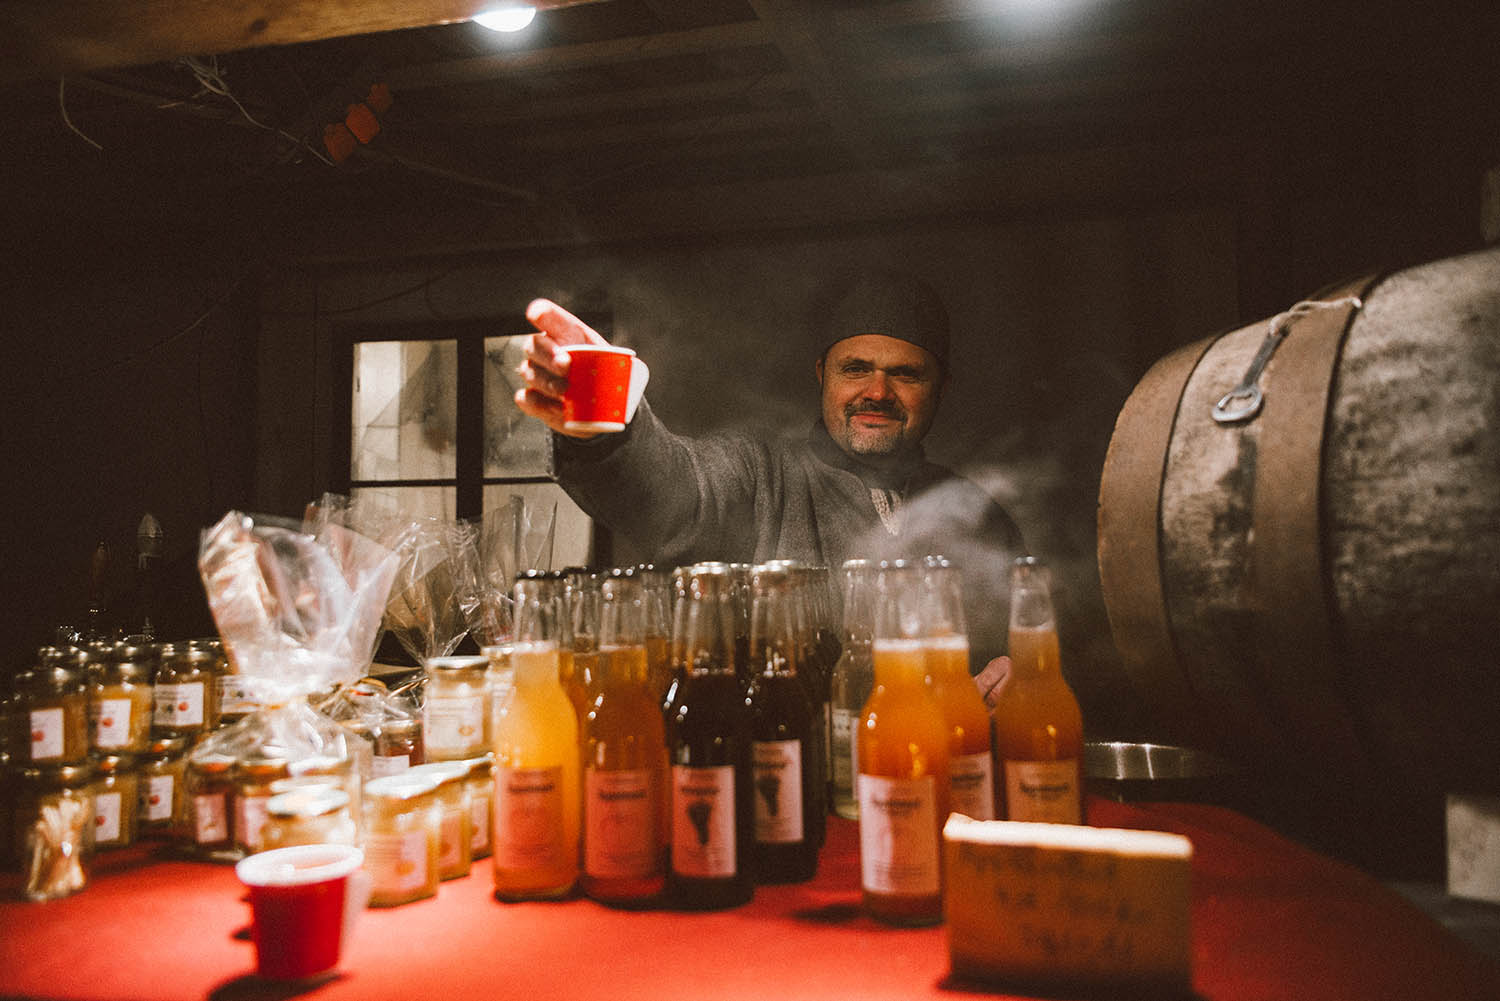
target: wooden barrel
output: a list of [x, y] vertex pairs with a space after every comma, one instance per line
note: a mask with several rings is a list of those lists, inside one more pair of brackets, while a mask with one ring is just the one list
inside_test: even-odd
[[1158, 362], [1140, 381], [1118, 417], [1103, 471], [1098, 514], [1099, 563], [1103, 593], [1120, 657], [1168, 741], [1187, 743], [1304, 783], [1311, 789], [1500, 792], [1500, 247], [1352, 283], [1315, 297], [1320, 303], [1281, 323], [1279, 343], [1259, 379], [1263, 402], [1255, 416], [1224, 424], [1213, 418], [1214, 405], [1242, 380], [1273, 325], [1267, 320], [1186, 346]]

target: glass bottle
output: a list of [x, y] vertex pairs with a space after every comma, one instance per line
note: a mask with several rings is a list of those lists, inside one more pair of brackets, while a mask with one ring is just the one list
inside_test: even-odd
[[1083, 746], [1083, 726], [1080, 705], [1063, 675], [1048, 569], [1034, 557], [1022, 557], [1012, 565], [1009, 640], [1010, 672], [995, 694], [995, 705], [991, 710], [1005, 819], [1079, 824], [1084, 820], [1080, 768]]
[[511, 656], [515, 683], [507, 700], [497, 707], [494, 743], [494, 841], [492, 859], [495, 894], [505, 900], [556, 898], [568, 894], [577, 882], [580, 838], [580, 759], [577, 714], [559, 676], [559, 645], [566, 605], [555, 584], [537, 571], [521, 573], [514, 588], [515, 640]]
[[592, 699], [585, 721], [584, 754], [584, 891], [596, 900], [618, 904], [640, 904], [659, 895], [665, 884], [667, 753], [661, 707], [646, 685], [645, 674], [644, 618], [639, 582], [617, 569], [601, 582], [598, 674], [591, 687]]
[[840, 655], [832, 674], [830, 689], [831, 795], [833, 812], [841, 817], [857, 820], [859, 815], [854, 777], [857, 773], [855, 734], [859, 717], [874, 685], [871, 647], [874, 615], [874, 562], [862, 559], [851, 559], [843, 563], [843, 625]]
[[15, 676], [14, 686], [20, 704], [16, 717], [20, 731], [15, 742], [19, 761], [42, 765], [81, 764], [87, 759], [89, 748], [88, 710], [89, 696], [85, 651], [74, 648], [44, 647], [38, 653], [37, 663], [31, 670]]
[[231, 825], [234, 803], [233, 756], [212, 753], [195, 760], [189, 759], [184, 773], [185, 831], [192, 854], [200, 858], [220, 860], [237, 860], [240, 856], [235, 849]]
[[140, 774], [136, 758], [130, 755], [104, 754], [95, 759], [96, 780], [95, 785], [94, 841], [96, 848], [115, 848], [129, 846], [135, 842], [138, 830], [138, 815]]
[[994, 775], [990, 714], [969, 671], [969, 647], [963, 603], [961, 574], [952, 562], [941, 556], [932, 556], [923, 561], [923, 608], [926, 666], [930, 685], [940, 706], [951, 737], [949, 765], [948, 808], [976, 820], [994, 820]]
[[826, 825], [825, 785], [814, 711], [799, 675], [798, 615], [792, 577], [785, 567], [764, 565], [755, 567], [752, 578], [752, 610], [749, 647], [753, 674], [745, 701], [750, 721], [754, 794], [754, 869], [757, 882], [782, 883], [808, 880], [815, 874]]
[[672, 769], [671, 811], [672, 827], [668, 889], [675, 904], [691, 908], [729, 907], [748, 902], [753, 892], [752, 865], [754, 817], [750, 733], [735, 659], [734, 600], [727, 568], [721, 564], [694, 567], [678, 615], [683, 633], [672, 640], [683, 661], [683, 677], [676, 687], [666, 719]]
[[233, 828], [235, 845], [240, 852], [247, 855], [264, 850], [263, 835], [268, 816], [267, 809], [273, 794], [272, 785], [291, 774], [288, 759], [271, 754], [263, 754], [238, 761], [234, 767]]
[[491, 697], [489, 689], [490, 658], [486, 656], [448, 656], [429, 658], [424, 665], [426, 681], [422, 711], [424, 751], [427, 762], [466, 759], [485, 753], [490, 745], [489, 718]]
[[926, 677], [920, 601], [921, 579], [916, 567], [903, 561], [882, 563], [876, 575], [876, 615], [872, 651], [874, 687], [858, 721], [857, 750], [862, 893], [865, 909], [878, 920], [901, 925], [938, 924], [942, 919], [940, 829], [948, 814], [946, 799], [950, 734]]
[[654, 697], [661, 703], [672, 680], [672, 669], [670, 659], [670, 647], [672, 623], [671, 602], [668, 576], [653, 564], [646, 563], [635, 567], [635, 573], [641, 583], [645, 619], [644, 633], [647, 656], [647, 684]]
[[812, 714], [812, 729], [807, 767], [817, 769], [826, 810], [826, 792], [830, 774], [831, 682], [834, 660], [824, 660], [827, 651], [821, 631], [823, 601], [819, 592], [824, 586], [813, 567], [800, 562], [791, 562], [787, 566], [793, 609], [797, 650], [797, 677], [807, 691]]
[[598, 673], [601, 586], [599, 577], [579, 567], [567, 575], [568, 605], [571, 657], [560, 663], [560, 674], [565, 688], [577, 712], [582, 740], [585, 718], [591, 708], [594, 683]]
[[410, 769], [405, 773], [435, 780], [435, 793], [439, 808], [439, 837], [438, 870], [440, 880], [460, 878], [469, 874], [472, 863], [472, 815], [467, 783], [469, 767], [465, 761], [450, 760], [426, 763]]
[[89, 713], [91, 743], [94, 749], [101, 752], [138, 754], [145, 751], [150, 739], [154, 705], [152, 681], [156, 656], [150, 647], [121, 643], [91, 647], [87, 654], [90, 678]]
[[164, 644], [160, 649], [155, 679], [153, 729], [158, 735], [183, 737], [190, 741], [216, 727], [218, 722], [217, 656], [212, 649], [196, 643]]

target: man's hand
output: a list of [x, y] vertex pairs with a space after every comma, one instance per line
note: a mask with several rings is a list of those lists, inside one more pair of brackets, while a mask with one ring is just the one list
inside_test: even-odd
[[517, 370], [525, 385], [515, 393], [516, 406], [524, 413], [541, 421], [554, 431], [579, 439], [595, 437], [593, 433], [564, 430], [562, 396], [566, 388], [569, 359], [566, 349], [568, 345], [608, 343], [603, 337], [571, 313], [549, 300], [537, 298], [528, 305], [525, 316], [540, 332], [528, 337], [524, 347], [526, 360]]
[[991, 660], [975, 677], [975, 683], [988, 707], [993, 708], [997, 701], [1000, 689], [1009, 673], [1011, 665], [1010, 657], [1002, 655]]

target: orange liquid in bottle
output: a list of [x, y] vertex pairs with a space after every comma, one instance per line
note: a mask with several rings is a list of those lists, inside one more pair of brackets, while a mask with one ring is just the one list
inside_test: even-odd
[[1024, 628], [1012, 626], [1009, 636], [1010, 673], [1001, 686], [992, 714], [1005, 819], [1069, 823], [1081, 823], [1083, 815], [1080, 767], [1084, 743], [1081, 711], [1077, 699], [1061, 674], [1058, 635], [1053, 627]]
[[969, 672], [969, 646], [965, 636], [956, 635], [931, 638], [926, 641], [926, 664], [934, 695], [940, 705], [950, 737], [949, 809], [978, 820], [995, 820], [995, 797], [990, 714]]
[[885, 922], [907, 925], [936, 924], [942, 919], [940, 830], [948, 815], [949, 732], [940, 707], [927, 684], [923, 641], [877, 639], [873, 645], [875, 687], [859, 719], [857, 743], [863, 902], [868, 913]]

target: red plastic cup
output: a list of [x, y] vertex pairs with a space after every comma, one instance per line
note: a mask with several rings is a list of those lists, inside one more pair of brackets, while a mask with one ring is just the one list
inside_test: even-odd
[[355, 917], [368, 901], [370, 880], [362, 870], [363, 852], [350, 845], [322, 844], [281, 848], [249, 856], [236, 864], [236, 876], [248, 887], [252, 916], [252, 938], [256, 952], [257, 973], [264, 978], [276, 980], [305, 980], [334, 970]]
[[574, 345], [566, 348], [570, 361], [567, 378], [568, 382], [562, 398], [565, 429], [590, 432], [622, 432], [633, 416], [649, 377], [649, 370], [632, 350], [608, 345]]

